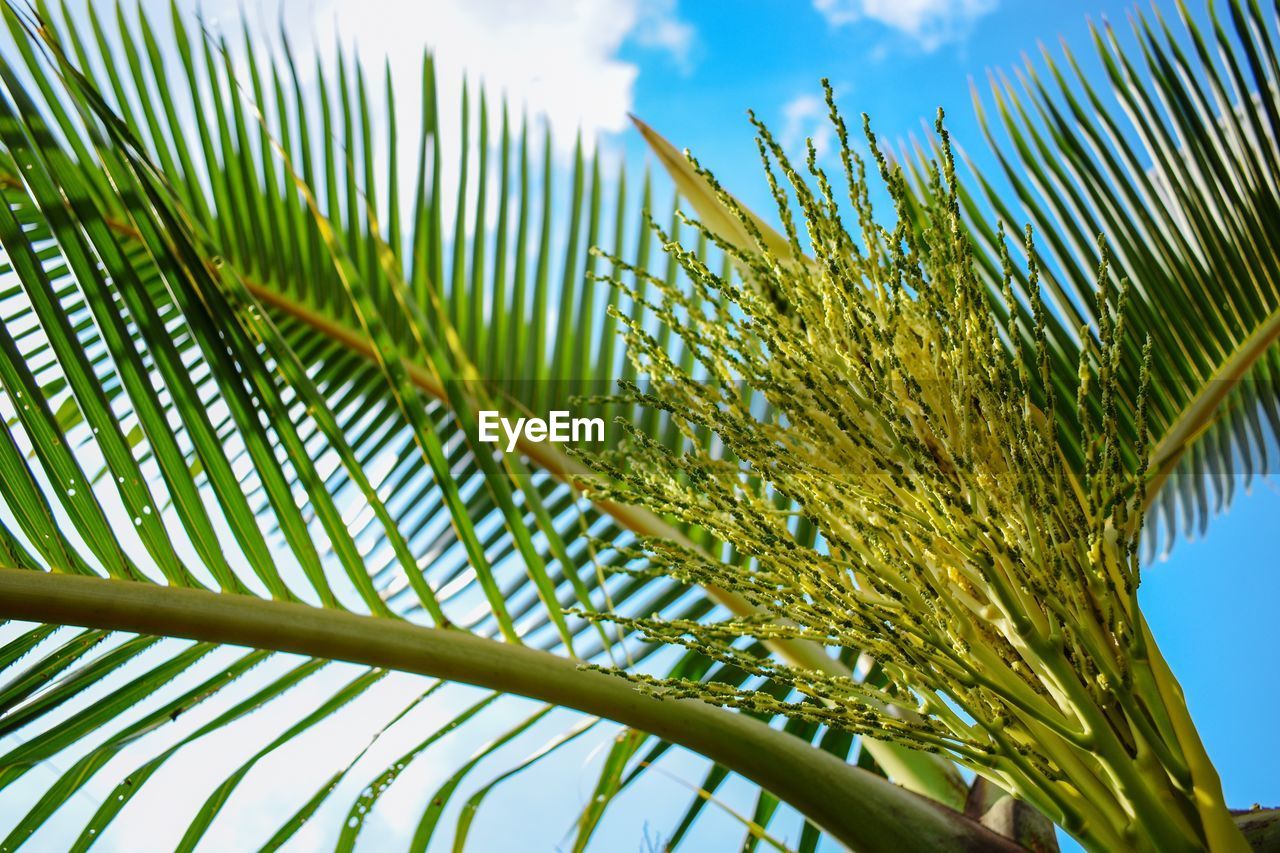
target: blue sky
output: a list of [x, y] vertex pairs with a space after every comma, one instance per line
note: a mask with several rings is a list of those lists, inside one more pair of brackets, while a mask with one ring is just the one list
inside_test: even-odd
[[[950, 131], [967, 152], [982, 162], [987, 152], [972, 110], [971, 83], [986, 97], [989, 72], [1011, 72], [1029, 57], [1039, 58], [1041, 44], [1060, 55], [1059, 38], [1065, 38], [1087, 73], [1100, 70], [1092, 49], [1087, 21], [1110, 21], [1122, 37], [1129, 33], [1127, 18], [1134, 4], [1104, 0], [910, 0], [898, 3], [856, 0], [839, 3], [705, 0], [680, 4], [677, 15], [689, 27], [688, 46], [678, 55], [628, 43], [619, 54], [640, 66], [634, 92], [634, 111], [679, 146], [693, 149], [737, 192], [763, 208], [765, 197], [745, 112], [750, 107], [797, 150], [805, 135], [826, 133], [825, 110], [819, 111], [821, 77], [830, 78], [847, 118], [868, 112], [880, 137], [895, 143], [931, 124], [938, 107], [946, 109]], [[918, 14], [841, 16], [822, 9], [834, 5], [845, 8], [907, 7]], [[921, 20], [914, 29], [903, 21]]]

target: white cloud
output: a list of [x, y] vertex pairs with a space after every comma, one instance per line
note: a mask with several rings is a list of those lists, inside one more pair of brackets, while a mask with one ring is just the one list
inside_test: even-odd
[[316, 43], [323, 51], [335, 42], [354, 44], [364, 60], [380, 65], [385, 56], [395, 74], [415, 79], [424, 46], [434, 51], [441, 94], [457, 92], [464, 72], [471, 81], [482, 80], [491, 95], [504, 95], [515, 108], [546, 116], [566, 144], [580, 127], [587, 137], [624, 130], [639, 69], [634, 63], [619, 59], [618, 52], [629, 38], [644, 47], [665, 52], [677, 63], [687, 63], [694, 35], [691, 27], [676, 17], [673, 0], [647, 4], [639, 0], [413, 0], [328, 0], [315, 6]]
[[635, 38], [638, 44], [649, 48], [665, 50], [684, 72], [691, 70], [691, 54], [695, 41], [695, 32], [694, 28], [674, 15], [674, 0], [659, 0], [645, 5], [643, 13], [635, 32]]
[[873, 20], [911, 37], [923, 50], [930, 51], [949, 41], [964, 37], [976, 20], [996, 9], [998, 0], [813, 0], [814, 8], [833, 26], [841, 26], [864, 20]]
[[779, 137], [779, 141], [790, 157], [805, 157], [804, 141], [807, 137], [812, 139], [817, 157], [822, 158], [832, 149], [834, 130], [828, 118], [828, 108], [823, 98], [810, 94], [801, 94], [782, 106], [783, 125]]

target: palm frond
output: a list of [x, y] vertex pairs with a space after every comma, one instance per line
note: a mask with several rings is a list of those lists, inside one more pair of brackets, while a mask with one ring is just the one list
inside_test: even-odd
[[[974, 94], [979, 115], [1009, 191], [974, 170], [967, 205], [973, 236], [986, 253], [984, 272], [1002, 309], [999, 234], [983, 224], [991, 210], [1010, 227], [1031, 223], [1043, 261], [1040, 284], [1054, 305], [1049, 334], [1060, 355], [1053, 363], [1052, 385], [1058, 394], [1074, 395], [1081, 326], [1097, 322], [1095, 291], [1099, 267], [1105, 266], [1111, 282], [1132, 282], [1128, 322], [1135, 341], [1149, 335], [1153, 345], [1151, 428], [1154, 447], [1148, 459], [1135, 455], [1135, 399], [1115, 401], [1128, 433], [1127, 465], [1148, 465], [1153, 513], [1149, 545], [1171, 547], [1179, 531], [1196, 535], [1257, 475], [1271, 471], [1280, 427], [1280, 387], [1274, 382], [1280, 365], [1280, 261], [1276, 231], [1280, 206], [1280, 95], [1274, 23], [1253, 0], [1230, 0], [1227, 25], [1209, 5], [1209, 30], [1202, 30], [1182, 3], [1177, 6], [1181, 35], [1159, 13], [1131, 15], [1132, 38], [1122, 40], [1107, 23], [1091, 29], [1112, 98], [1085, 74], [1066, 45], [1058, 59], [1045, 49], [1039, 68], [1030, 61], [1012, 76], [992, 75], [989, 106]], [[1142, 367], [1141, 347], [1136, 343], [1122, 352], [1117, 369], [1132, 387]], [[1028, 290], [1036, 285], [1023, 273], [1014, 283], [1021, 329], [1030, 329]]]

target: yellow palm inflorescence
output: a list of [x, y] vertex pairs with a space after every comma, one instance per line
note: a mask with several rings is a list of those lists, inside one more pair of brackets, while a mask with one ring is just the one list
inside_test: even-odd
[[[899, 217], [892, 230], [875, 224], [864, 168], [828, 93], [850, 195], [839, 202], [810, 145], [804, 178], [759, 122], [759, 146], [790, 250], [780, 253], [707, 171], [697, 168], [756, 244], [749, 252], [703, 232], [733, 258], [737, 274], [719, 276], [674, 242], [667, 244], [690, 283], [681, 289], [633, 270], [637, 287], [617, 282], [648, 307], [695, 355], [693, 371], [678, 366], [643, 325], [624, 316], [633, 361], [647, 386], [625, 385], [624, 397], [663, 411], [688, 439], [674, 450], [631, 428], [625, 449], [597, 457], [593, 494], [636, 503], [695, 526], [748, 559], [718, 561], [670, 541], [641, 541], [634, 551], [643, 569], [739, 593], [769, 616], [704, 622], [616, 618], [659, 640], [703, 651], [775, 686], [771, 691], [628, 675], [647, 690], [800, 719], [947, 755], [1037, 807], [1093, 849], [1237, 849], [1243, 843], [1222, 803], [1220, 786], [1138, 607], [1139, 545], [1145, 499], [1144, 466], [1122, 456], [1122, 447], [1146, 447], [1145, 402], [1150, 344], [1141, 387], [1122, 387], [1114, 370], [1124, 338], [1127, 285], [1112, 289], [1100, 270], [1095, 328], [1085, 328], [1076, 389], [1052, 387], [1045, 307], [1032, 287], [1031, 327], [1020, 327], [1009, 278], [1013, 261], [1001, 250], [1007, 283], [1002, 294], [981, 285], [959, 209], [950, 145], [939, 117], [942, 160], [930, 174], [932, 207], [912, 203], [903, 178], [867, 139]], [[867, 653], [875, 664], [862, 681], [778, 663], [747, 651], [753, 640], [795, 638]], [[1066, 466], [1061, 449], [1071, 442], [1085, 455], [1083, 475]], [[1124, 423], [1116, 413], [1121, 394], [1136, 397], [1136, 420]], [[1038, 273], [1029, 229], [1025, 249], [1033, 281]], [[847, 212], [857, 221], [857, 238], [843, 224]]]

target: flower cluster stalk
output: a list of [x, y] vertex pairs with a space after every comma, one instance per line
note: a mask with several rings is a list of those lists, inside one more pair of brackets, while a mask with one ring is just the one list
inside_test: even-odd
[[[626, 446], [592, 459], [601, 480], [587, 484], [593, 498], [633, 502], [704, 530], [745, 558], [721, 562], [673, 541], [637, 542], [628, 572], [660, 572], [738, 593], [767, 615], [703, 622], [610, 616], [655, 640], [692, 648], [791, 690], [790, 694], [626, 674], [645, 690], [795, 718], [944, 755], [976, 771], [1053, 819], [1091, 850], [1247, 850], [1223, 802], [1221, 786], [1137, 603], [1147, 466], [1124, 448], [1147, 448], [1146, 400], [1152, 354], [1148, 340], [1141, 386], [1127, 387], [1117, 379], [1129, 286], [1109, 275], [1104, 243], [1092, 324], [1078, 330], [1083, 344], [1075, 388], [1054, 386], [1035, 248], [1028, 228], [1022, 246], [1032, 283], [1030, 304], [1019, 305], [1012, 289], [1013, 253], [1001, 240], [1005, 283], [1000, 293], [983, 286], [961, 214], [951, 146], [939, 115], [939, 153], [921, 203], [866, 129], [872, 160], [897, 210], [896, 225], [883, 227], [873, 215], [865, 162], [855, 153], [828, 89], [847, 197], [838, 198], [810, 143], [802, 175], [763, 124], [755, 121], [762, 161], [788, 246], [780, 251], [706, 170], [691, 161], [755, 244], [744, 248], [701, 231], [734, 261], [735, 274], [719, 274], [653, 226], [686, 275], [676, 286], [615, 261], [631, 282], [615, 281], [682, 341], [695, 366], [679, 365], [646, 325], [618, 311], [641, 384], [624, 385], [623, 400], [662, 411], [686, 436], [680, 447], [665, 446], [629, 425]], [[751, 655], [745, 649], [782, 638], [869, 653], [887, 679], [882, 686]], [[1136, 419], [1121, 419], [1119, 399], [1136, 399]], [[1084, 467], [1068, 466], [1067, 446], [1080, 448]], [[797, 534], [801, 521], [818, 534], [812, 546]]]

